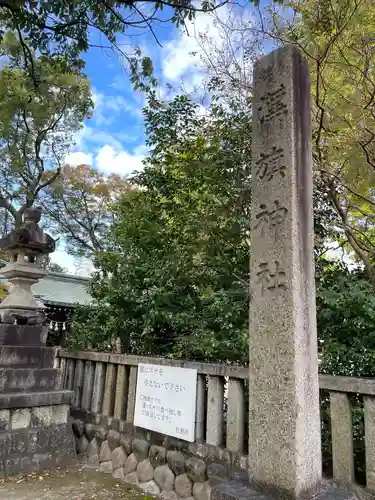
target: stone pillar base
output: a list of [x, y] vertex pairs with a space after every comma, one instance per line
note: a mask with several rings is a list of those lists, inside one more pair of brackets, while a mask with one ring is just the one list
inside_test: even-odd
[[[13, 345], [0, 345], [0, 479], [28, 473], [55, 469], [59, 467], [69, 467], [77, 465], [74, 438], [70, 418], [70, 405], [73, 395], [72, 391], [61, 390], [61, 370], [54, 367], [54, 349], [35, 345], [42, 334], [42, 329], [28, 326], [9, 325], [13, 328], [1, 325], [0, 332], [0, 341], [2, 331], [12, 332]], [[27, 338], [32, 339], [34, 335], [34, 341], [27, 345], [17, 345], [21, 339], [27, 344]]]
[[[61, 403], [45, 406], [21, 407], [22, 400], [6, 395], [0, 396], [0, 405], [13, 404], [17, 406], [13, 408], [0, 409], [0, 478], [11, 477], [22, 473], [39, 472], [60, 467], [69, 467], [77, 464], [73, 434], [69, 419], [69, 405], [65, 401], [70, 399], [69, 391], [60, 391], [59, 396], [54, 398], [56, 403], [59, 398]], [[37, 393], [31, 393], [26, 396], [20, 394], [24, 400], [28, 398], [31, 404], [44, 399]]]
[[[250, 484], [242, 480], [232, 480], [218, 485], [213, 488], [211, 493], [210, 500], [285, 500], [292, 498], [282, 492], [276, 492], [273, 494], [267, 493], [263, 493], [254, 489]], [[358, 498], [354, 491], [349, 491], [343, 488], [338, 487], [332, 483], [323, 481], [321, 488], [317, 493], [311, 495], [301, 496], [298, 500], [357, 500]]]

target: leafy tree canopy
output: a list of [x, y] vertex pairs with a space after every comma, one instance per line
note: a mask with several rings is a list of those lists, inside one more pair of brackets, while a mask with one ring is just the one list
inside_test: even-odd
[[80, 165], [76, 167], [64, 165], [58, 177], [46, 187], [41, 198], [41, 203], [45, 210], [46, 218], [49, 227], [55, 233], [63, 237], [69, 253], [73, 255], [90, 257], [96, 252], [110, 249], [110, 241], [107, 234], [110, 226], [115, 221], [115, 213], [112, 207], [119, 199], [123, 193], [130, 189], [130, 185], [127, 180], [116, 174], [106, 175], [87, 165]]
[[[135, 181], [135, 189], [127, 192], [117, 206], [115, 222], [112, 227], [111, 237], [117, 252], [100, 254], [96, 262], [97, 270], [90, 289], [98, 307], [92, 316], [89, 311], [83, 311], [81, 318], [90, 323], [90, 329], [76, 323], [76, 341], [97, 343], [107, 341], [114, 335], [122, 335], [123, 348], [127, 351], [208, 359], [246, 360], [248, 300], [248, 270], [249, 248], [248, 239], [251, 129], [247, 112], [230, 113], [219, 107], [214, 107], [209, 115], [201, 115], [197, 106], [182, 96], [167, 104], [163, 104], [152, 99], [145, 113], [148, 142], [152, 152], [146, 162], [145, 170]], [[87, 331], [93, 334], [93, 338], [87, 338]], [[97, 318], [96, 327], [92, 319]]]
[[79, 66], [71, 65], [65, 58], [58, 55], [48, 57], [32, 53], [34, 73], [30, 73], [25, 62], [24, 48], [15, 34], [8, 31], [0, 43], [0, 53], [4, 62], [0, 72], [0, 207], [9, 213], [17, 224], [21, 223], [24, 210], [32, 205], [44, 189], [59, 176], [65, 156], [72, 146], [73, 134], [79, 130], [84, 119], [90, 117], [92, 104], [89, 82]]
[[374, 31], [375, 13], [372, 2], [367, 0], [310, 0], [303, 2], [291, 0], [287, 5], [293, 9], [295, 16], [287, 18], [274, 13], [274, 25], [269, 28], [272, 36], [282, 43], [293, 42], [303, 53], [309, 61], [312, 85], [314, 163], [315, 168], [325, 183], [330, 201], [337, 214], [341, 236], [339, 242], [354, 251], [354, 255], [364, 265], [375, 290], [375, 276], [373, 268], [375, 253], [374, 226], [375, 208], [374, 187], [375, 177], [375, 114], [374, 110], [375, 82], [373, 77], [375, 69], [375, 40], [368, 34]]
[[[154, 29], [156, 25], [171, 22], [178, 26], [183, 25], [186, 19], [192, 20], [196, 13], [212, 11], [225, 4], [227, 0], [201, 0], [197, 3], [190, 0], [98, 0], [79, 0], [68, 2], [64, 0], [0, 0], [0, 34], [10, 30], [16, 30], [24, 47], [26, 57], [28, 52], [27, 45], [44, 55], [59, 54], [71, 60], [77, 59], [91, 46], [99, 46], [92, 42], [92, 33], [97, 30], [108, 40], [109, 44], [121, 53], [129, 63], [133, 82], [137, 83], [140, 72], [147, 77], [153, 72], [150, 58], [140, 58], [140, 53], [128, 52], [122, 48], [130, 43], [120, 43], [123, 35], [130, 37], [141, 34], [148, 30], [154, 37], [156, 43], [160, 44]], [[27, 58], [27, 65], [32, 73], [32, 58]], [[23, 37], [28, 39], [27, 43], [23, 44]]]
[[374, 377], [375, 373], [375, 297], [370, 283], [365, 272], [360, 269], [349, 270], [346, 266], [339, 263], [325, 261], [320, 263], [317, 275], [317, 312], [320, 356], [321, 360], [320, 372], [336, 375], [364, 377]]

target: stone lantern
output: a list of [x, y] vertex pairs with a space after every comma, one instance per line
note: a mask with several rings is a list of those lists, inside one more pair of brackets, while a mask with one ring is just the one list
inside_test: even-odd
[[63, 371], [59, 368], [55, 348], [45, 346], [48, 329], [45, 319], [44, 306], [38, 298], [32, 295], [31, 286], [48, 273], [42, 267], [43, 257], [55, 249], [55, 241], [39, 227], [42, 212], [40, 208], [28, 208], [24, 214], [24, 222], [21, 228], [15, 229], [0, 241], [0, 248], [8, 254], [8, 264], [0, 270], [13, 286], [11, 292], [0, 305], [0, 478], [33, 472], [41, 473], [45, 470], [77, 465], [72, 428], [68, 418], [73, 392], [63, 388]]
[[27, 208], [24, 213], [24, 222], [21, 228], [13, 230], [4, 238], [0, 240], [0, 248], [6, 252], [9, 260], [8, 264], [2, 268], [2, 273], [10, 282], [13, 286], [10, 293], [0, 304], [0, 319], [2, 324], [35, 325], [41, 325], [45, 320], [44, 306], [37, 302], [31, 290], [31, 286], [48, 273], [42, 267], [43, 257], [55, 250], [55, 240], [41, 229], [38, 224], [42, 214], [42, 208]]

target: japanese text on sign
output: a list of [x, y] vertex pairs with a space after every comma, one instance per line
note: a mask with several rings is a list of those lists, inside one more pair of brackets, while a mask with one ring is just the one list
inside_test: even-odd
[[138, 369], [134, 423], [137, 426], [189, 441], [194, 442], [195, 422], [196, 388], [197, 370], [156, 365], [139, 364]]

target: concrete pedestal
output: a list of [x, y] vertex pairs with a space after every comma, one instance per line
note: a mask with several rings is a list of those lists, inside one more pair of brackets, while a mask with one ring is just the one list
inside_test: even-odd
[[[72, 391], [62, 390], [61, 370], [54, 368], [54, 349], [43, 346], [43, 327], [20, 325], [0, 325], [0, 477], [10, 477], [21, 473], [38, 472], [59, 467], [69, 467], [77, 464], [73, 434], [70, 422], [70, 403], [73, 395]], [[9, 345], [1, 345], [2, 340], [6, 340]]]

